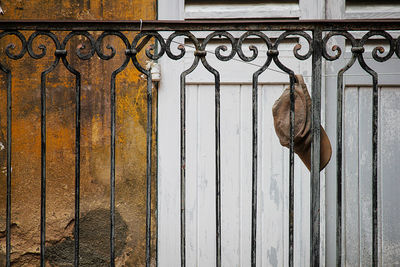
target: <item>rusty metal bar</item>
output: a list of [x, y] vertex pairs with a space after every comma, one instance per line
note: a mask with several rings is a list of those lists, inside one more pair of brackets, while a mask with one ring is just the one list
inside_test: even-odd
[[288, 224], [289, 232], [289, 255], [288, 259], [289, 267], [293, 267], [294, 257], [294, 136], [295, 114], [295, 97], [294, 92], [295, 88], [294, 85], [295, 81], [291, 75], [290, 78], [290, 129], [289, 160], [289, 220]]
[[312, 132], [311, 155], [311, 173], [310, 178], [311, 186], [310, 190], [311, 194], [311, 211], [310, 232], [311, 236], [310, 255], [310, 266], [315, 267], [320, 266], [320, 132], [321, 110], [321, 81], [322, 59], [322, 32], [320, 28], [313, 31], [313, 44], [312, 67], [312, 115], [311, 126]]
[[372, 255], [372, 263], [374, 267], [378, 266], [378, 253], [379, 245], [378, 243], [379, 239], [378, 234], [378, 96], [378, 75], [374, 72], [373, 79], [373, 94], [372, 105], [373, 109], [372, 114], [372, 193]]
[[251, 266], [256, 267], [256, 263], [257, 259], [256, 257], [257, 241], [257, 182], [258, 169], [257, 171], [258, 147], [258, 74], [254, 74], [252, 82], [252, 216], [251, 225], [252, 223], [251, 232]]
[[107, 21], [85, 20], [80, 21], [58, 20], [4, 20], [0, 21], [0, 29], [7, 30], [51, 30], [56, 31], [79, 30], [91, 31], [98, 30], [113, 30], [117, 29], [121, 31], [156, 31], [182, 31], [186, 30], [197, 31], [238, 30], [261, 30], [265, 31], [270, 30], [313, 30], [317, 28], [323, 31], [332, 30], [373, 30], [378, 29], [391, 30], [400, 29], [400, 19], [367, 19], [363, 20], [269, 20], [215, 20], [205, 21], [201, 20], [181, 21], [169, 21], [155, 20], [143, 21], [142, 26], [140, 22], [136, 20], [126, 21]]
[[180, 157], [181, 162], [180, 177], [180, 223], [181, 236], [180, 240], [181, 244], [181, 267], [186, 267], [186, 217], [185, 213], [186, 209], [186, 91], [185, 82], [187, 74], [185, 72], [181, 74], [180, 81], [180, 121], [181, 132], [180, 135]]
[[111, 267], [115, 266], [115, 132], [116, 110], [115, 111], [116, 100], [115, 83], [116, 75], [117, 74], [113, 73], [111, 79], [110, 101], [111, 111], [111, 134], [110, 138], [111, 138], [110, 142], [111, 146], [110, 161], [111, 166], [110, 167], [110, 265]]
[[151, 159], [152, 155], [151, 151], [152, 151], [153, 116], [152, 101], [153, 101], [152, 88], [152, 76], [150, 70], [147, 79], [147, 132], [146, 143], [147, 147], [146, 158], [147, 156], [146, 163], [146, 207], [146, 267], [150, 267], [151, 255], [151, 181], [152, 161]]
[[11, 261], [10, 257], [11, 253], [11, 158], [12, 140], [11, 142], [12, 136], [12, 130], [11, 126], [12, 120], [12, 78], [11, 71], [7, 70], [6, 72], [7, 78], [7, 188], [6, 211], [6, 266], [9, 267], [11, 266]]
[[180, 178], [180, 215], [181, 223], [180, 227], [181, 233], [180, 245], [181, 251], [181, 267], [185, 267], [186, 265], [186, 207], [186, 76], [192, 72], [197, 66], [199, 62], [199, 56], [196, 56], [193, 63], [190, 68], [181, 73], [180, 78], [180, 136], [180, 159], [181, 163]]
[[74, 236], [75, 246], [74, 251], [75, 255], [74, 260], [74, 266], [77, 267], [79, 266], [79, 261], [80, 257], [79, 250], [80, 241], [79, 243], [80, 229], [80, 154], [81, 156], [80, 150], [80, 146], [81, 122], [81, 78], [80, 74], [76, 76], [76, 97], [75, 101], [76, 106], [75, 131], [75, 219]]

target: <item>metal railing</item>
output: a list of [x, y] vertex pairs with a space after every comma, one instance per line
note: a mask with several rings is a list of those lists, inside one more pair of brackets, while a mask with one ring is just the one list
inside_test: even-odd
[[[150, 265], [151, 175], [154, 162], [151, 161], [152, 145], [152, 72], [138, 61], [137, 54], [150, 39], [155, 40], [156, 46], [145, 51], [147, 57], [152, 60], [157, 60], [163, 56], [177, 61], [185, 56], [185, 46], [178, 46], [178, 55], [170, 49], [176, 37], [186, 38], [195, 48], [193, 63], [187, 70], [180, 74], [181, 132], [181, 183], [180, 187], [181, 201], [181, 266], [186, 266], [185, 243], [185, 205], [186, 127], [185, 84], [187, 75], [197, 68], [200, 62], [215, 78], [215, 158], [216, 170], [215, 174], [216, 230], [216, 266], [221, 266], [221, 208], [220, 93], [220, 76], [218, 70], [211, 66], [207, 60], [206, 45], [216, 38], [222, 38], [233, 48], [226, 54], [227, 46], [221, 45], [215, 49], [215, 56], [222, 61], [227, 61], [238, 55], [243, 62], [251, 62], [258, 57], [257, 47], [250, 46], [250, 57], [243, 52], [243, 42], [251, 36], [262, 41], [268, 48], [266, 62], [252, 75], [252, 194], [251, 247], [251, 266], [256, 266], [257, 193], [258, 109], [258, 76], [269, 68], [272, 62], [289, 77], [291, 97], [290, 113], [289, 214], [289, 266], [293, 266], [294, 186], [294, 91], [295, 75], [292, 69], [282, 63], [279, 56], [279, 45], [289, 37], [303, 38], [308, 45], [308, 52], [300, 54], [301, 45], [297, 44], [292, 52], [298, 60], [312, 59], [312, 136], [311, 193], [311, 223], [310, 266], [320, 266], [320, 139], [321, 109], [321, 67], [323, 58], [329, 61], [337, 60], [341, 55], [341, 48], [337, 46], [329, 47], [336, 55], [328, 54], [328, 41], [335, 36], [343, 36], [351, 45], [352, 57], [346, 65], [337, 72], [337, 137], [336, 141], [337, 177], [337, 267], [342, 264], [341, 254], [342, 196], [342, 151], [343, 75], [357, 61], [364, 70], [371, 76], [373, 89], [372, 150], [372, 212], [372, 237], [373, 265], [378, 266], [378, 241], [377, 224], [378, 194], [377, 190], [378, 176], [377, 154], [378, 104], [378, 74], [365, 63], [364, 56], [364, 46], [370, 38], [378, 36], [388, 43], [390, 48], [385, 55], [383, 47], [375, 47], [372, 52], [373, 59], [379, 62], [388, 61], [394, 54], [400, 58], [400, 38], [394, 38], [386, 31], [393, 30], [400, 30], [400, 20], [312, 21], [281, 21], [253, 20], [251, 21], [194, 21], [190, 22], [164, 21], [146, 21], [142, 23], [138, 21], [0, 21], [0, 39], [6, 36], [14, 36], [20, 40], [20, 51], [14, 51], [14, 44], [8, 44], [5, 48], [6, 56], [13, 60], [19, 60], [28, 54], [32, 59], [40, 59], [46, 55], [46, 47], [42, 45], [38, 47], [42, 53], [37, 53], [33, 47], [34, 40], [41, 36], [46, 36], [51, 39], [55, 47], [54, 60], [48, 68], [41, 73], [41, 217], [40, 230], [41, 234], [40, 251], [41, 266], [45, 266], [46, 216], [46, 78], [61, 62], [76, 78], [75, 163], [75, 192], [74, 265], [79, 267], [80, 178], [81, 98], [81, 74], [68, 62], [68, 56], [73, 52], [82, 60], [88, 60], [96, 55], [103, 60], [109, 60], [116, 55], [115, 47], [107, 46], [108, 52], [104, 52], [105, 37], [112, 36], [120, 39], [126, 47], [124, 63], [112, 72], [110, 86], [111, 130], [110, 217], [111, 228], [110, 237], [110, 264], [114, 267], [115, 253], [115, 132], [116, 127], [115, 82], [117, 75], [125, 69], [131, 61], [136, 68], [147, 77], [147, 158], [146, 175], [147, 179], [146, 224], [146, 266]], [[6, 220], [6, 263], [10, 267], [11, 241], [11, 223], [12, 139], [12, 69], [0, 62], [0, 68], [6, 75], [7, 83], [7, 197]], [[84, 50], [66, 51], [67, 43], [75, 36], [80, 36], [91, 45]], [[191, 32], [205, 31], [210, 33], [203, 39], [199, 39]], [[368, 31], [358, 39], [349, 31]], [[131, 42], [123, 31], [137, 32]], [[273, 31], [279, 32], [277, 39], [270, 38], [267, 33]], [[68, 33], [62, 40], [55, 32], [59, 31]], [[233, 36], [230, 31], [241, 31], [239, 38]], [[159, 32], [171, 32], [166, 39]], [[96, 39], [93, 34], [96, 31], [100, 34]]]

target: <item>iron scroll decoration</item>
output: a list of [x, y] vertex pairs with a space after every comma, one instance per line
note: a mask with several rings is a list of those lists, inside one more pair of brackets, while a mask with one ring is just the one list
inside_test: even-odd
[[[41, 95], [42, 169], [41, 186], [42, 190], [41, 219], [41, 259], [44, 263], [45, 242], [46, 158], [46, 135], [46, 100], [46, 76], [57, 67], [60, 61], [76, 78], [77, 103], [80, 103], [80, 74], [68, 61], [69, 52], [66, 48], [69, 41], [76, 36], [84, 37], [89, 47], [82, 43], [75, 53], [80, 60], [89, 60], [96, 55], [103, 60], [111, 60], [117, 53], [116, 48], [108, 44], [104, 47], [109, 51], [102, 51], [106, 37], [118, 37], [125, 46], [123, 63], [112, 72], [110, 94], [113, 108], [111, 112], [111, 143], [114, 144], [111, 153], [111, 189], [110, 212], [111, 230], [110, 245], [111, 249], [110, 256], [113, 265], [115, 255], [113, 250], [115, 233], [113, 229], [114, 222], [115, 186], [115, 78], [132, 62], [134, 67], [148, 78], [148, 104], [151, 108], [151, 70], [141, 65], [137, 56], [143, 46], [142, 40], [146, 38], [155, 40], [155, 44], [145, 50], [146, 57], [150, 60], [156, 61], [165, 55], [172, 60], [181, 60], [186, 54], [185, 44], [177, 45], [178, 55], [172, 51], [175, 38], [184, 38], [195, 47], [194, 56], [191, 66], [180, 74], [181, 84], [181, 167], [181, 198], [185, 200], [185, 92], [184, 87], [187, 76], [196, 69], [200, 62], [215, 77], [216, 91], [216, 106], [219, 111], [220, 77], [219, 72], [207, 60], [207, 45], [216, 38], [222, 38], [227, 41], [230, 47], [220, 45], [216, 47], [214, 53], [216, 58], [221, 61], [230, 61], [236, 56], [244, 62], [251, 62], [258, 58], [259, 52], [256, 46], [250, 45], [247, 52], [244, 51], [244, 42], [251, 37], [260, 39], [267, 47], [267, 58], [257, 71], [253, 73], [253, 88], [257, 89], [258, 76], [269, 68], [272, 62], [289, 77], [293, 97], [294, 72], [279, 60], [279, 45], [286, 39], [292, 36], [304, 39], [308, 45], [306, 53], [300, 54], [301, 47], [300, 42], [293, 47], [293, 55], [299, 60], [307, 60], [312, 56], [314, 39], [305, 31], [285, 31], [274, 41], [262, 31], [247, 31], [237, 38], [227, 31], [216, 31], [209, 33], [202, 41], [189, 31], [175, 31], [166, 38], [156, 31], [144, 31], [137, 34], [131, 43], [125, 34], [119, 31], [104, 31], [96, 38], [87, 31], [72, 31], [67, 34], [61, 43], [55, 34], [49, 31], [34, 31], [27, 40], [20, 31], [2, 31], [0, 35], [0, 40], [8, 36], [14, 36], [20, 42], [18, 52], [14, 43], [9, 43], [5, 48], [4, 53], [11, 60], [21, 60], [27, 52], [32, 59], [40, 59], [47, 55], [47, 47], [41, 44], [34, 48], [35, 39], [48, 38], [55, 47], [54, 60], [41, 74]], [[400, 59], [400, 37], [395, 39], [385, 31], [368, 31], [359, 40], [346, 30], [327, 31], [322, 40], [322, 57], [331, 62], [342, 57], [342, 49], [335, 45], [328, 49], [329, 40], [334, 37], [344, 37], [351, 45], [351, 58], [338, 73], [338, 125], [342, 124], [343, 76], [358, 60], [361, 67], [371, 76], [373, 83], [373, 186], [373, 239], [374, 263], [377, 264], [377, 193], [377, 160], [378, 96], [378, 74], [366, 63], [364, 56], [366, 43], [372, 37], [380, 37], [390, 46], [385, 55], [385, 49], [381, 46], [373, 47], [372, 58], [378, 62], [388, 61], [394, 54]], [[10, 262], [11, 188], [11, 70], [6, 64], [0, 62], [0, 68], [7, 76], [7, 188], [6, 251], [7, 262]], [[221, 265], [221, 228], [220, 216], [221, 212], [220, 177], [220, 152], [219, 141], [220, 129], [216, 122], [216, 203], [217, 211], [216, 258], [217, 266]], [[337, 231], [337, 263], [341, 264], [341, 233], [342, 135], [341, 128], [337, 128], [337, 186], [338, 190]], [[251, 266], [255, 266], [257, 195], [256, 183], [257, 161], [253, 159], [252, 241]], [[146, 263], [150, 264], [150, 197], [147, 201], [146, 241]], [[182, 201], [181, 228], [183, 232], [181, 238], [181, 265], [185, 267], [185, 205]], [[76, 226], [75, 231], [75, 251], [79, 251], [79, 186], [76, 190], [75, 209]], [[79, 185], [79, 143], [80, 121], [76, 120], [77, 153], [76, 158], [76, 181]], [[289, 235], [290, 240], [289, 261], [293, 261], [293, 218], [290, 218]], [[257, 159], [257, 123], [253, 123], [253, 158]], [[291, 165], [293, 167], [293, 144], [290, 145]], [[151, 182], [151, 176], [148, 165], [147, 174], [147, 185]], [[253, 102], [257, 103], [257, 90], [253, 90]], [[79, 265], [79, 254], [75, 254], [75, 265]], [[257, 115], [253, 108], [253, 122], [257, 122]], [[215, 118], [218, 123], [220, 117], [218, 110]], [[76, 113], [80, 115], [80, 105], [77, 105]], [[289, 173], [293, 184], [293, 169]], [[146, 148], [151, 149], [151, 138]], [[147, 186], [147, 194], [150, 195], [150, 188]], [[335, 54], [331, 56], [328, 50]], [[291, 194], [290, 204], [293, 199]], [[152, 118], [148, 117], [150, 123]]]
[[[112, 36], [119, 37], [126, 46], [126, 57], [130, 57], [138, 69], [145, 73], [147, 70], [142, 66], [137, 65], [138, 61], [134, 59], [138, 52], [137, 47], [139, 42], [143, 37], [148, 36], [155, 38], [157, 41], [157, 47], [159, 50], [157, 54], [153, 54], [154, 48], [146, 49], [145, 53], [148, 59], [152, 60], [156, 60], [160, 58], [165, 54], [172, 60], [181, 60], [186, 53], [184, 45], [179, 46], [180, 54], [176, 55], [171, 49], [175, 38], [180, 36], [187, 38], [189, 42], [194, 44], [196, 51], [195, 56], [205, 57], [207, 53], [203, 55], [206, 47], [209, 42], [217, 37], [225, 37], [231, 45], [231, 51], [227, 56], [221, 53], [227, 51], [227, 47], [223, 45], [218, 46], [215, 50], [215, 56], [222, 61], [226, 61], [230, 60], [237, 54], [240, 59], [245, 62], [250, 62], [256, 59], [259, 54], [257, 47], [251, 44], [248, 48], [252, 53], [252, 56], [246, 56], [243, 50], [243, 44], [244, 40], [251, 36], [257, 37], [265, 43], [268, 49], [267, 53], [268, 57], [275, 58], [279, 61], [279, 52], [276, 51], [282, 41], [291, 36], [303, 37], [310, 46], [306, 54], [302, 55], [297, 52], [302, 48], [300, 44], [296, 45], [293, 50], [293, 55], [300, 60], [305, 60], [311, 57], [312, 51], [312, 38], [307, 32], [299, 31], [287, 31], [283, 33], [273, 42], [265, 33], [258, 31], [250, 31], [243, 33], [239, 38], [234, 38], [229, 32], [223, 31], [217, 31], [210, 34], [206, 37], [202, 43], [189, 31], [174, 32], [166, 38], [162, 37], [158, 32], [154, 32], [148, 31], [137, 34], [131, 45], [124, 33], [116, 31], [108, 31], [104, 32], [95, 40], [92, 34], [86, 31], [71, 31], [61, 43], [57, 36], [51, 32], [47, 31], [36, 31], [31, 34], [27, 40], [21, 32], [17, 31], [4, 31], [0, 33], [0, 39], [10, 36], [16, 36], [20, 43], [20, 50], [14, 53], [16, 46], [14, 43], [10, 43], [6, 46], [4, 51], [7, 57], [13, 60], [18, 60], [25, 56], [26, 52], [34, 59], [42, 59], [47, 53], [47, 47], [41, 43], [37, 48], [42, 52], [36, 53], [33, 48], [33, 41], [40, 36], [46, 36], [52, 40], [56, 48], [54, 65], [56, 62], [57, 58], [62, 58], [67, 56], [66, 46], [70, 39], [76, 36], [83, 36], [89, 41], [90, 47], [88, 52], [84, 53], [84, 50], [88, 48], [83, 44], [75, 51], [76, 55], [83, 60], [90, 60], [96, 53], [102, 60], [108, 60], [113, 58], [117, 52], [113, 46], [107, 44], [106, 48], [110, 50], [110, 54], [104, 53], [101, 46], [106, 36]], [[357, 39], [347, 31], [332, 31], [326, 33], [323, 39], [323, 48], [322, 55], [326, 60], [333, 61], [341, 57], [342, 53], [342, 49], [336, 45], [329, 48], [336, 54], [331, 56], [328, 52], [328, 42], [332, 37], [341, 36], [350, 42], [352, 49], [352, 54], [356, 55], [356, 59], [365, 62], [362, 55], [365, 51], [364, 47], [367, 41], [372, 37], [382, 37], [389, 45], [389, 50], [384, 56], [385, 49], [381, 46], [373, 47], [372, 54], [373, 59], [379, 62], [384, 62], [388, 60], [395, 54], [400, 58], [400, 37], [395, 39], [388, 33], [384, 31], [370, 31], [364, 34], [361, 39]], [[281, 70], [288, 70], [286, 66], [278, 63]], [[4, 64], [0, 64], [2, 69], [6, 68]], [[366, 64], [366, 69], [370, 68]]]
[[[42, 59], [47, 53], [47, 47], [41, 43], [37, 48], [42, 52], [36, 53], [33, 47], [33, 41], [40, 36], [46, 36], [52, 40], [56, 48], [55, 55], [55, 60], [52, 65], [57, 64], [57, 58], [63, 58], [67, 56], [66, 45], [74, 36], [83, 36], [88, 40], [90, 45], [89, 49], [82, 43], [82, 44], [75, 52], [79, 59], [84, 60], [90, 60], [96, 53], [102, 60], [110, 60], [118, 53], [112, 45], [105, 45], [110, 52], [109, 54], [103, 52], [102, 45], [106, 36], [112, 36], [119, 37], [126, 46], [125, 55], [131, 59], [137, 69], [146, 74], [147, 72], [146, 68], [140, 65], [137, 59], [135, 59], [138, 52], [137, 48], [141, 39], [147, 35], [156, 39], [158, 51], [157, 54], [153, 54], [154, 47], [147, 48], [145, 52], [147, 58], [151, 60], [156, 60], [160, 58], [165, 54], [172, 60], [179, 60], [183, 58], [186, 53], [185, 45], [179, 45], [180, 54], [177, 55], [172, 52], [172, 45], [176, 37], [185, 37], [188, 41], [194, 45], [196, 50], [195, 55], [202, 58], [207, 56], [206, 47], [212, 39], [225, 37], [231, 45], [231, 51], [227, 56], [221, 53], [227, 51], [226, 45], [221, 45], [215, 48], [215, 57], [222, 61], [226, 61], [230, 60], [237, 54], [240, 59], [245, 62], [250, 62], [256, 59], [259, 54], [257, 47], [251, 44], [248, 48], [252, 53], [252, 56], [246, 56], [243, 50], [243, 44], [244, 40], [251, 36], [257, 37], [267, 45], [267, 52], [268, 58], [275, 59], [278, 66], [281, 70], [287, 72], [291, 70], [280, 62], [278, 48], [281, 42], [291, 36], [303, 37], [309, 45], [308, 52], [302, 55], [298, 53], [301, 48], [300, 44], [296, 45], [293, 50], [293, 55], [300, 60], [307, 60], [312, 54], [312, 38], [307, 32], [301, 31], [287, 31], [283, 33], [273, 42], [265, 33], [258, 31], [250, 31], [243, 33], [239, 38], [234, 38], [229, 32], [223, 31], [217, 31], [209, 34], [202, 42], [189, 31], [181, 31], [172, 33], [166, 38], [162, 37], [158, 32], [148, 31], [144, 31], [136, 35], [131, 44], [124, 33], [116, 31], [104, 31], [96, 40], [92, 34], [86, 31], [71, 31], [61, 43], [57, 36], [51, 32], [47, 31], [36, 31], [31, 34], [27, 40], [21, 32], [17, 31], [4, 31], [0, 33], [0, 40], [7, 36], [16, 36], [20, 43], [20, 51], [14, 53], [16, 46], [14, 43], [10, 43], [6, 46], [4, 51], [7, 57], [13, 60], [18, 60], [25, 56], [26, 52], [34, 59]], [[362, 55], [365, 51], [364, 46], [371, 37], [381, 36], [389, 45], [389, 50], [384, 56], [385, 49], [381, 46], [373, 47], [372, 54], [373, 59], [379, 62], [384, 62], [388, 60], [395, 54], [400, 58], [400, 37], [395, 39], [388, 33], [384, 31], [370, 31], [364, 34], [361, 39], [357, 39], [347, 31], [332, 31], [326, 33], [323, 39], [323, 46], [322, 55], [326, 60], [333, 61], [341, 57], [342, 53], [342, 49], [336, 45], [329, 48], [336, 54], [331, 56], [328, 52], [328, 42], [332, 37], [341, 36], [350, 42], [352, 49], [352, 53], [360, 63], [365, 63], [365, 61]], [[121, 71], [126, 67], [125, 63], [117, 69], [122, 68]], [[0, 68], [6, 69], [5, 64], [0, 64]], [[365, 66], [365, 70], [370, 69], [367, 64], [361, 64]], [[65, 63], [67, 68], [71, 67], [69, 63]], [[90, 50], [85, 53], [85, 49]]]

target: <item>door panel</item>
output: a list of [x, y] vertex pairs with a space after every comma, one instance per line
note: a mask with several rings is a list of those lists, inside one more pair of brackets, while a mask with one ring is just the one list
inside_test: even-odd
[[[372, 87], [353, 86], [345, 88], [344, 115], [344, 163], [344, 231], [345, 261], [348, 266], [371, 266], [372, 247], [371, 243], [372, 237], [372, 204], [371, 189], [372, 165], [372, 108], [371, 104], [372, 98]], [[379, 190], [378, 194], [380, 205], [379, 227], [380, 235], [381, 256], [382, 266], [393, 266], [399, 264], [400, 260], [400, 237], [397, 233], [396, 226], [400, 224], [400, 210], [398, 206], [398, 191], [394, 188], [399, 188], [400, 184], [398, 180], [400, 170], [398, 156], [400, 149], [398, 142], [398, 134], [400, 130], [399, 118], [393, 114], [398, 114], [398, 104], [400, 100], [400, 87], [379, 87], [379, 102], [378, 163]]]
[[[221, 183], [222, 209], [222, 258], [223, 266], [250, 266], [251, 222], [251, 201], [252, 123], [251, 86], [243, 84], [221, 86]], [[187, 166], [186, 170], [187, 200], [186, 222], [187, 226], [187, 266], [215, 266], [215, 146], [214, 113], [214, 95], [215, 89], [213, 85], [189, 85], [187, 89], [187, 122], [186, 126], [187, 140]], [[272, 85], [264, 84], [259, 86], [259, 138], [258, 215], [257, 244], [258, 266], [283, 266], [287, 265], [288, 247], [288, 170], [288, 149], [281, 146], [273, 128], [272, 109], [273, 102], [278, 98], [287, 85]], [[295, 175], [295, 261], [297, 266], [306, 266], [308, 261], [309, 223], [309, 185], [309, 173], [296, 156]]]

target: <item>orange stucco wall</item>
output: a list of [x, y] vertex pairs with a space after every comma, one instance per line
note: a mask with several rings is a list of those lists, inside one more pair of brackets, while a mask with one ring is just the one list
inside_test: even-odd
[[[82, 74], [81, 189], [81, 266], [108, 266], [109, 243], [110, 141], [110, 74], [123, 63], [125, 47], [116, 36], [105, 39], [104, 51], [107, 44], [113, 45], [117, 51], [116, 57], [106, 62], [95, 56], [87, 61], [82, 61], [73, 53], [80, 44], [88, 44], [84, 37], [76, 37], [70, 42], [68, 60]], [[16, 52], [20, 49], [20, 42], [14, 37], [5, 37], [0, 42], [0, 61], [12, 70], [12, 238], [12, 260], [15, 266], [37, 266], [39, 258], [40, 229], [40, 73], [48, 67], [54, 59], [54, 46], [47, 37], [38, 37], [34, 44], [34, 51], [40, 52], [37, 47], [41, 44], [47, 45], [47, 55], [41, 59], [33, 59], [26, 53], [22, 60], [14, 61], [6, 58], [4, 51], [6, 45], [12, 42], [16, 44]], [[116, 207], [117, 263], [126, 266], [144, 266], [145, 232], [146, 114], [147, 110], [146, 93], [146, 81], [131, 64], [116, 78], [117, 107], [116, 150]], [[75, 77], [60, 63], [46, 78], [47, 130], [47, 176], [46, 247], [48, 263], [52, 266], [64, 266], [73, 259], [74, 198], [75, 138]], [[1, 6], [5, 13], [0, 19], [61, 19], [148, 20], [156, 18], [156, 0], [59, 0], [55, 1], [33, 0], [2, 0]], [[5, 249], [5, 221], [6, 179], [4, 168], [6, 164], [6, 149], [0, 151], [1, 171], [0, 176], [0, 265], [3, 266]], [[0, 143], [6, 148], [6, 90], [5, 75], [0, 73], [0, 120], [1, 126]], [[67, 32], [56, 32], [62, 41]], [[146, 57], [141, 53], [138, 58], [145, 64]], [[135, 33], [127, 33], [131, 42]], [[33, 32], [24, 32], [26, 39]], [[100, 33], [92, 33], [96, 38]]]

